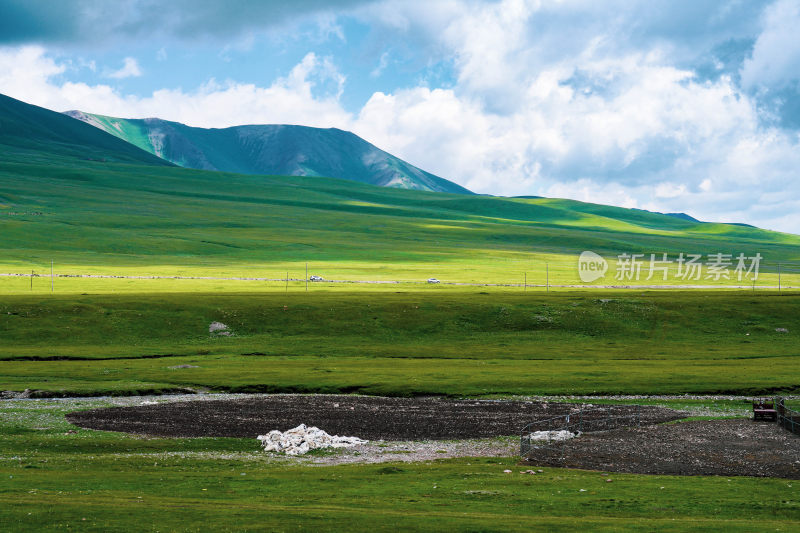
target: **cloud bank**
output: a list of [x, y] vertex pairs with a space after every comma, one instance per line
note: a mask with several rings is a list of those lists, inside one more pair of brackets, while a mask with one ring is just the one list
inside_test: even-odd
[[105, 0], [0, 0], [0, 44], [52, 43], [65, 44], [82, 44], [175, 36], [190, 41], [213, 37], [223, 38], [237, 36], [244, 32], [278, 26], [294, 18], [349, 9], [368, 3], [364, 0], [249, 0], [133, 0], [122, 2], [109, 2]]

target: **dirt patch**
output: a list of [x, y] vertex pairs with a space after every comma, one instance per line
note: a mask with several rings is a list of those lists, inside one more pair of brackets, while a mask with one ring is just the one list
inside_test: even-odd
[[[454, 400], [437, 398], [420, 399], [372, 397], [348, 395], [268, 395], [241, 399], [179, 402], [137, 406], [96, 409], [68, 414], [67, 419], [72, 423], [85, 428], [167, 437], [255, 437], [274, 429], [285, 430], [303, 423], [321, 428], [330, 434], [349, 435], [371, 440], [433, 440], [483, 438], [500, 436], [519, 435], [523, 427], [532, 421], [575, 412], [579, 407], [573, 404], [523, 401]], [[607, 412], [618, 416], [638, 413], [643, 423], [655, 423], [678, 419], [683, 416], [680, 412], [665, 408], [626, 406], [609, 406]]]
[[[519, 453], [519, 438], [497, 440], [497, 436], [518, 436], [525, 425], [535, 421], [577, 412], [580, 405], [542, 401], [496, 401], [386, 398], [346, 395], [255, 395], [221, 399], [198, 399], [96, 409], [67, 414], [67, 420], [81, 427], [156, 436], [177, 437], [223, 436], [253, 438], [272, 429], [284, 430], [304, 423], [317, 426], [332, 434], [351, 435], [370, 440], [370, 444], [323, 457], [303, 458], [302, 462], [325, 464], [429, 460], [438, 458], [476, 456], [506, 456]], [[638, 413], [644, 426], [587, 433], [553, 448], [536, 450], [525, 464], [644, 474], [754, 476], [800, 479], [800, 439], [774, 423], [742, 420], [697, 421], [654, 425], [683, 417], [681, 412], [657, 407], [611, 406], [601, 411], [583, 410], [587, 429], [592, 427], [591, 416], [630, 417]], [[266, 460], [271, 454], [256, 455]]]
[[732, 420], [698, 421], [589, 433], [549, 449], [535, 449], [526, 464], [648, 474], [752, 476], [800, 479], [800, 438], [783, 429], [775, 423], [736, 419]]

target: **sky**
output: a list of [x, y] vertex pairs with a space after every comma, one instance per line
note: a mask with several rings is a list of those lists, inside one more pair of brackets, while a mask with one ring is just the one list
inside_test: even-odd
[[800, 38], [800, 2], [796, 0], [563, 0], [296, 0], [292, 2], [264, 0], [135, 0], [115, 2], [100, 0], [0, 0], [0, 93], [57, 111], [73, 109], [126, 118], [158, 117], [200, 127], [279, 123], [346, 129], [417, 166], [480, 193], [509, 196], [532, 195], [564, 198], [665, 212], [685, 212], [702, 220], [740, 222], [800, 234]]

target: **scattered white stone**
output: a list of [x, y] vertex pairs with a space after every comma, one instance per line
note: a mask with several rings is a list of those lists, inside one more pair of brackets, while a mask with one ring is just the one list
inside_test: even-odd
[[284, 432], [273, 430], [265, 435], [260, 435], [256, 438], [262, 443], [264, 450], [282, 453], [289, 455], [302, 455], [314, 449], [327, 448], [337, 448], [350, 447], [367, 443], [369, 441], [353, 437], [332, 436], [317, 427], [310, 427], [303, 424]]
[[776, 328], [775, 331], [779, 333], [788, 333], [788, 329], [786, 328]]
[[231, 336], [232, 332], [230, 331], [228, 326], [220, 322], [215, 321], [210, 324], [208, 329], [210, 334], [218, 336]]
[[535, 431], [529, 435], [529, 439], [533, 441], [565, 441], [579, 436], [579, 433], [575, 433], [565, 430], [554, 430], [550, 431]]

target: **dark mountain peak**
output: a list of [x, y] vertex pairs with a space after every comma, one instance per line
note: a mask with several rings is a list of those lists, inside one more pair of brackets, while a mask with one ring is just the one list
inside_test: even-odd
[[289, 175], [342, 178], [382, 186], [419, 190], [471, 194], [468, 190], [454, 183], [424, 171], [376, 147], [352, 132], [336, 128], [318, 128], [291, 124], [245, 125], [223, 128], [199, 128], [155, 118], [141, 119], [123, 119], [79, 112], [68, 112], [71, 116], [101, 129], [171, 162], [191, 168], [253, 174]]

